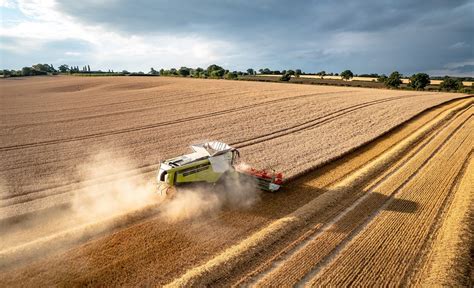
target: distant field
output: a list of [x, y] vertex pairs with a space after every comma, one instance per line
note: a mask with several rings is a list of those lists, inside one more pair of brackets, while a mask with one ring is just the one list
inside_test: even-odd
[[[366, 81], [368, 82], [377, 81], [377, 78], [365, 77], [354, 77], [348, 81]], [[300, 75], [301, 78], [320, 79], [322, 78], [320, 76], [312, 75]], [[342, 78], [339, 76], [325, 76], [321, 79], [330, 79], [339, 80]], [[463, 85], [469, 87], [473, 86], [474, 81], [463, 81]], [[431, 80], [431, 84], [434, 85], [438, 85], [443, 81], [441, 80]], [[409, 83], [409, 79], [406, 78], [402, 78], [402, 83], [407, 84]], [[257, 75], [260, 76], [276, 76], [274, 75]]]
[[[300, 284], [338, 286], [350, 283], [387, 285], [391, 283], [452, 283], [453, 274], [445, 275], [443, 271], [466, 262], [459, 253], [467, 243], [463, 239], [469, 207], [462, 204], [473, 195], [469, 184], [472, 167], [473, 99], [465, 94], [272, 83], [161, 77], [77, 77], [58, 76], [0, 79], [0, 159], [0, 227], [3, 233], [0, 248], [0, 282], [7, 286], [152, 286], [168, 284], [179, 286], [222, 286], [256, 284], [276, 287]], [[190, 144], [209, 140], [223, 141], [239, 149], [245, 162], [253, 166], [281, 170], [288, 180], [281, 192], [258, 194], [259, 201], [248, 208], [219, 207], [204, 217], [190, 213], [185, 220], [170, 223], [166, 217], [174, 202], [153, 202], [154, 179], [159, 160], [187, 152]], [[456, 253], [447, 252], [442, 243], [457, 245]], [[194, 198], [189, 204], [203, 203], [203, 199]], [[442, 263], [448, 253], [452, 262]]]

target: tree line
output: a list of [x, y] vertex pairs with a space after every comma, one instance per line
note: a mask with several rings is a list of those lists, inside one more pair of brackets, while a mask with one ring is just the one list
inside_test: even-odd
[[[81, 67], [64, 64], [60, 65], [57, 70], [52, 64], [36, 64], [29, 67], [24, 67], [20, 70], [0, 70], [4, 77], [12, 77], [41, 75], [74, 74], [118, 75], [143, 76], [166, 76], [185, 77], [202, 78], [225, 79], [233, 80], [239, 78], [239, 76], [257, 76], [257, 70], [250, 68], [244, 72], [240, 71], [231, 71], [215, 64], [210, 65], [206, 69], [198, 67], [198, 68], [181, 67], [177, 69], [176, 68], [156, 70], [152, 67], [148, 73], [141, 72], [129, 72], [125, 69], [120, 72], [115, 72], [109, 69], [108, 71], [92, 70], [88, 64]], [[304, 72], [300, 69], [276, 70], [272, 70], [268, 68], [262, 68], [258, 70], [259, 74], [270, 75], [280, 75], [279, 81], [290, 81], [293, 76], [297, 78], [303, 75], [314, 75], [319, 76], [323, 79], [326, 76], [339, 76], [343, 80], [349, 80], [356, 76], [377, 78], [377, 81], [384, 84], [388, 88], [399, 88], [402, 83], [402, 79], [403, 75], [397, 71], [392, 72], [389, 76], [382, 74], [355, 74], [350, 70], [345, 70], [340, 73], [328, 73], [324, 70], [313, 74]], [[408, 87], [417, 90], [424, 90], [431, 82], [430, 76], [425, 73], [418, 73], [412, 75], [409, 79]], [[464, 87], [462, 82], [463, 78], [445, 76], [439, 86], [440, 90], [455, 91], [460, 90]], [[472, 80], [469, 76], [467, 80]]]
[[[417, 73], [412, 75], [409, 79], [408, 87], [417, 90], [422, 90], [432, 82], [429, 75], [425, 73]], [[402, 77], [404, 76], [397, 71], [393, 71], [389, 76], [383, 74], [377, 78], [377, 81], [383, 83], [388, 88], [399, 88], [402, 83]], [[441, 90], [452, 91], [450, 90], [456, 91], [461, 90], [464, 86], [461, 79], [457, 78], [453, 78], [446, 75], [441, 83], [440, 82], [439, 89]]]
[[[100, 74], [109, 73], [114, 73], [113, 70], [104, 71], [98, 70], [95, 71], [91, 70], [90, 65], [85, 65], [81, 67], [74, 65], [70, 66], [66, 64], [59, 65], [57, 69], [51, 64], [35, 64], [35, 65], [23, 67], [22, 69], [18, 70], [12, 70], [4, 69], [0, 70], [0, 75], [3, 75], [3, 77], [16, 77], [27, 76], [48, 75], [69, 74], [77, 74], [86, 73], [91, 74], [96, 73]], [[119, 74], [124, 74], [120, 72]]]

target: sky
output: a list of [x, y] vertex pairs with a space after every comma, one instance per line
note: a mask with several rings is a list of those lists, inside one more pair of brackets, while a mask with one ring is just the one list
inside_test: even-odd
[[437, 76], [474, 76], [474, 1], [454, 0], [399, 0], [395, 1], [379, 0], [328, 0], [302, 1], [261, 0], [257, 1], [223, 0], [159, 0], [151, 1], [101, 0], [62, 1], [46, 0], [0, 0], [0, 69], [16, 69], [38, 63], [78, 65], [90, 65], [92, 70], [137, 71], [149, 72], [151, 68], [205, 67], [214, 63], [231, 70], [239, 70], [269, 68], [273, 70], [300, 69], [306, 72], [324, 71], [338, 73], [348, 68], [355, 73], [389, 73], [396, 70], [406, 75], [422, 72]]

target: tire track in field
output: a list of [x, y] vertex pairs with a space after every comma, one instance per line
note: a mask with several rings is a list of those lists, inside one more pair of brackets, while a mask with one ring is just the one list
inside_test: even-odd
[[[412, 150], [403, 157], [400, 161], [395, 162], [395, 165], [385, 172], [364, 189], [365, 192], [351, 205], [347, 208], [332, 216], [334, 218], [323, 225], [317, 224], [318, 227], [310, 233], [305, 233], [304, 236], [299, 238], [289, 246], [285, 248], [267, 261], [263, 265], [250, 275], [242, 279], [238, 285], [247, 285], [249, 281], [251, 285], [256, 284], [260, 286], [276, 286], [287, 285], [290, 283], [282, 283], [290, 278], [294, 281], [303, 276], [304, 269], [298, 269], [291, 274], [288, 270], [291, 266], [287, 263], [306, 263], [310, 257], [310, 261], [317, 262], [323, 260], [324, 254], [320, 254], [330, 251], [336, 246], [328, 246], [329, 240], [325, 241], [323, 234], [329, 230], [349, 213], [360, 206], [364, 206], [365, 200], [375, 196], [370, 192], [375, 190], [390, 177], [405, 167], [407, 163], [428, 145], [453, 122], [469, 109], [461, 111], [431, 134]], [[375, 197], [375, 201], [380, 202], [381, 200], [388, 201], [393, 195], [388, 198], [382, 199]], [[335, 239], [343, 240], [342, 235], [333, 235]], [[308, 247], [314, 247], [319, 246], [315, 251], [311, 250], [307, 252]], [[363, 215], [350, 215], [351, 222], [356, 216], [363, 217]], [[454, 131], [445, 137], [445, 141], [449, 140]], [[469, 119], [466, 119], [459, 124], [457, 130]], [[355, 227], [363, 222], [350, 223]], [[263, 281], [263, 283], [258, 282]]]
[[[142, 102], [147, 100], [156, 99], [156, 95], [151, 97], [149, 97], [138, 99], [128, 100], [109, 103], [105, 104], [101, 104], [85, 106], [76, 107], [60, 109], [47, 110], [31, 112], [8, 113], [1, 115], [8, 116], [31, 115], [38, 114], [45, 114], [58, 112], [62, 112], [79, 110], [91, 108], [106, 107], [114, 106], [132, 103], [138, 102]], [[202, 95], [217, 94], [227, 91], [224, 88], [216, 92], [212, 92]], [[175, 93], [166, 95], [166, 97], [173, 97], [177, 95], [182, 95], [182, 93]]]
[[400, 96], [383, 99], [375, 100], [355, 105], [338, 110], [302, 123], [265, 134], [259, 136], [254, 138], [249, 139], [231, 143], [230, 145], [237, 148], [241, 148], [251, 146], [263, 142], [281, 137], [308, 129], [314, 128], [332, 121], [337, 119], [345, 115], [365, 108], [384, 103], [401, 99], [408, 97], [418, 97], [423, 95], [406, 95], [404, 96]]
[[259, 103], [246, 105], [240, 107], [222, 110], [204, 114], [174, 120], [155, 123], [137, 127], [133, 127], [109, 131], [101, 132], [79, 136], [60, 139], [49, 140], [29, 143], [14, 145], [0, 147], [0, 151], [7, 151], [35, 147], [78, 141], [102, 137], [146, 130], [177, 124], [214, 117], [247, 110], [253, 108], [282, 102], [295, 99], [298, 99], [322, 95], [343, 94], [358, 91], [340, 91], [336, 92], [326, 92], [305, 94], [301, 95], [282, 98]]
[[[177, 102], [165, 103], [158, 103], [161, 105], [155, 106], [149, 106], [142, 108], [137, 108], [119, 111], [101, 114], [92, 115], [79, 117], [75, 118], [71, 118], [55, 120], [44, 121], [42, 122], [28, 123], [12, 126], [4, 126], [16, 129], [26, 127], [40, 126], [45, 124], [58, 123], [65, 123], [73, 121], [82, 120], [86, 120], [104, 117], [119, 115], [123, 115], [128, 113], [143, 112], [143, 111], [156, 110], [158, 107], [163, 108], [161, 107], [180, 105], [188, 104], [201, 101], [200, 98], [196, 100], [187, 101], [176, 103]], [[207, 96], [215, 94], [221, 94], [222, 90], [218, 92], [214, 92], [192, 95], [195, 97]], [[247, 91], [230, 94], [225, 95], [227, 96], [236, 96], [249, 93]], [[95, 106], [91, 106], [92, 108], [104, 106], [112, 106], [112, 104], [103, 104]], [[179, 93], [171, 95], [165, 95], [168, 97], [172, 97], [176, 95], [183, 95]], [[140, 99], [138, 100], [133, 100], [133, 102], [143, 102], [144, 99]], [[157, 99], [156, 95], [155, 97], [146, 98], [145, 100], [152, 99]], [[83, 109], [83, 107], [79, 108], [72, 108], [75, 109]], [[115, 105], [121, 104], [120, 102]]]

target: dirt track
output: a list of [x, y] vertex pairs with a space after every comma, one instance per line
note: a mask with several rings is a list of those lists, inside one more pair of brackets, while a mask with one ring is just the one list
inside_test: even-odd
[[[94, 79], [72, 78], [50, 79], [2, 81], [2, 133], [1, 137], [2, 173], [1, 215], [7, 222], [1, 253], [21, 243], [26, 245], [37, 238], [43, 238], [77, 224], [48, 216], [49, 226], [37, 228], [34, 221], [20, 217], [27, 212], [38, 217], [52, 212], [42, 209], [64, 205], [65, 211], [74, 194], [103, 181], [113, 181], [117, 177], [151, 178], [159, 158], [184, 152], [187, 144], [206, 139], [218, 139], [239, 147], [248, 163], [262, 167], [273, 166], [293, 177], [367, 142], [425, 109], [460, 95], [450, 94], [238, 82], [163, 78], [143, 79], [118, 78]], [[356, 244], [360, 253], [369, 252], [379, 237], [387, 237], [393, 224], [405, 220], [398, 229], [424, 232], [409, 238], [401, 256], [414, 266], [424, 267], [413, 252], [428, 254], [432, 243], [426, 240], [437, 231], [438, 211], [444, 211], [457, 190], [453, 188], [472, 149], [472, 99], [450, 103], [427, 113], [378, 141], [293, 182], [280, 194], [262, 194], [262, 200], [248, 210], [225, 209], [205, 219], [181, 221], [171, 224], [160, 218], [159, 207], [133, 221], [127, 216], [118, 223], [136, 223], [107, 235], [105, 228], [103, 236], [73, 249], [67, 249], [75, 243], [65, 243], [65, 253], [45, 257], [25, 267], [4, 268], [0, 278], [7, 285], [67, 284], [126, 285], [166, 284], [174, 279], [181, 284], [219, 284], [246, 283], [288, 285], [297, 283], [317, 285], [326, 281], [357, 281], [357, 275], [364, 275], [363, 281], [378, 282], [366, 272], [350, 274], [366, 264], [357, 262], [369, 256], [350, 254]], [[127, 160], [134, 160], [111, 171], [113, 175], [101, 173], [86, 177], [77, 173], [77, 166], [95, 152], [105, 148]], [[381, 249], [371, 256], [374, 260], [393, 264], [381, 273], [388, 273], [379, 281], [423, 282], [422, 274], [401, 265], [400, 258], [389, 257], [390, 251]], [[354, 265], [344, 277], [331, 277], [329, 273]], [[10, 221], [15, 218], [31, 223], [27, 232]], [[243, 243], [251, 244], [258, 237], [257, 249], [250, 250]], [[209, 265], [207, 272], [201, 274], [199, 266]], [[224, 270], [219, 259], [229, 260]], [[9, 254], [0, 260], [7, 261], [13, 259]], [[251, 255], [265, 248], [257, 258]], [[446, 166], [453, 167], [448, 171], [438, 169]], [[383, 241], [395, 241], [395, 236]]]

